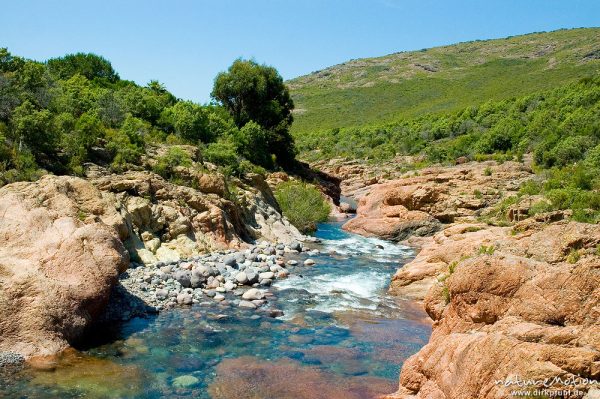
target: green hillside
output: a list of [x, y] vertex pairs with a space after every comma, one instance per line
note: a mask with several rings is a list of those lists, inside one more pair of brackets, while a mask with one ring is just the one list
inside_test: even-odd
[[495, 40], [476, 41], [418, 51], [397, 53], [381, 57], [354, 60], [303, 76], [288, 82], [296, 105], [295, 120], [292, 131], [301, 145], [304, 133], [336, 128], [364, 126], [384, 123], [426, 114], [452, 112], [490, 100], [501, 100], [563, 85], [600, 71], [600, 28], [584, 28], [524, 35]]

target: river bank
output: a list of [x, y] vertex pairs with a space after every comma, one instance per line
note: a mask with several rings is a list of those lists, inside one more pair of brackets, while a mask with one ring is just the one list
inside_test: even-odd
[[[350, 179], [342, 188], [342, 195], [354, 195], [359, 201], [356, 217], [344, 225], [344, 229], [368, 236], [397, 240], [419, 248], [416, 258], [397, 270], [390, 287], [390, 294], [421, 301], [433, 323], [433, 332], [428, 344], [403, 364], [399, 389], [388, 398], [513, 398], [514, 381], [531, 381], [515, 395], [534, 395], [536, 390], [544, 395], [579, 398], [597, 397], [600, 377], [600, 316], [596, 310], [600, 299], [600, 229], [597, 225], [571, 221], [569, 210], [534, 214], [533, 209], [546, 201], [539, 196], [517, 195], [520, 184], [536, 177], [527, 165], [519, 163], [473, 162], [450, 167], [436, 167], [408, 172], [394, 169], [378, 178], [369, 177], [369, 168], [353, 163], [330, 162], [327, 167], [341, 178], [348, 174]], [[518, 199], [505, 202], [511, 196]]]
[[[309, 243], [311, 251], [285, 252], [288, 277], [274, 280], [270, 287], [259, 287], [269, 294], [263, 308], [279, 309], [283, 313], [274, 318], [269, 312], [242, 307], [235, 303], [235, 290], [222, 293], [225, 299], [220, 302], [206, 295], [190, 305], [176, 306], [159, 314], [115, 323], [110, 328], [100, 330], [75, 353], [67, 352], [52, 362], [38, 364], [36, 369], [23, 370], [13, 383], [2, 387], [4, 392], [30, 392], [38, 397], [75, 397], [83, 393], [88, 397], [196, 397], [227, 398], [282, 397], [309, 398], [372, 398], [392, 391], [398, 377], [399, 365], [427, 341], [431, 328], [424, 312], [412, 303], [386, 294], [390, 278], [401, 262], [409, 261], [413, 255], [410, 248], [374, 238], [365, 238], [342, 231], [339, 223], [321, 224], [316, 236], [321, 242]], [[101, 387], [107, 378], [114, 382], [110, 392]], [[304, 264], [309, 257], [315, 264]], [[297, 265], [287, 265], [287, 261], [296, 261]], [[270, 248], [279, 251], [275, 245], [260, 250]], [[252, 287], [245, 285], [246, 293]]]

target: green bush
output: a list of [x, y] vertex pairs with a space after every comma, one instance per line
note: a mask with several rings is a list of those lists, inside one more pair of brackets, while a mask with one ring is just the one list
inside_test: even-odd
[[234, 145], [237, 153], [253, 163], [268, 168], [273, 168], [273, 160], [268, 147], [269, 132], [264, 129], [252, 120], [244, 125], [241, 129], [236, 130], [232, 135]]
[[284, 216], [295, 226], [304, 233], [316, 230], [316, 223], [326, 221], [331, 210], [330, 206], [318, 189], [312, 185], [302, 182], [290, 181], [281, 184], [276, 187], [275, 196], [282, 210]]
[[170, 179], [174, 177], [174, 168], [178, 166], [192, 167], [193, 162], [189, 154], [180, 148], [176, 147], [170, 147], [164, 156], [158, 158], [157, 163], [153, 167], [153, 171], [158, 174], [167, 179]]
[[240, 159], [236, 151], [236, 147], [232, 140], [226, 137], [224, 137], [217, 141], [206, 146], [203, 152], [203, 156], [206, 161], [222, 166], [232, 173], [236, 173], [239, 167]]

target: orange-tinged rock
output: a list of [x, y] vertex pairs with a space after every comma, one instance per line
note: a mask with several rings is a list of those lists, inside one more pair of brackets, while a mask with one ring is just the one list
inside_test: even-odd
[[129, 262], [128, 255], [118, 237], [122, 220], [112, 205], [108, 204], [91, 184], [80, 178], [47, 176], [34, 183], [17, 183], [0, 188], [0, 351], [17, 352], [25, 356], [54, 354], [79, 339], [85, 329], [102, 310], [108, 299], [111, 287], [116, 281], [119, 272], [125, 270]]

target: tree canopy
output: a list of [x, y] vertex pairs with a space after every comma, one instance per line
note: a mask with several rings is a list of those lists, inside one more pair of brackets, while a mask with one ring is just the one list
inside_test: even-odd
[[[0, 185], [17, 180], [32, 179], [45, 172], [83, 174], [85, 162], [99, 163], [119, 171], [132, 167], [139, 168], [148, 145], [162, 145], [183, 144], [198, 146], [203, 158], [231, 173], [241, 174], [246, 172], [277, 168], [292, 161], [294, 156], [293, 143], [288, 131], [291, 120], [289, 95], [279, 74], [272, 68], [256, 65], [259, 73], [256, 81], [261, 88], [245, 101], [262, 101], [268, 98], [269, 110], [263, 110], [258, 106], [247, 104], [246, 114], [252, 116], [240, 124], [226, 106], [217, 104], [203, 105], [177, 99], [163, 84], [154, 80], [143, 86], [120, 79], [108, 60], [98, 55], [79, 53], [39, 62], [12, 55], [7, 49], [0, 48]], [[157, 170], [169, 170], [181, 157], [171, 157], [168, 167]], [[251, 91], [252, 84], [245, 86]], [[280, 98], [288, 98], [280, 103]]]
[[237, 59], [226, 72], [222, 72], [217, 75], [211, 96], [228, 110], [238, 128], [243, 128], [248, 122], [254, 122], [267, 131], [266, 143], [268, 151], [275, 155], [279, 164], [288, 165], [293, 161], [296, 152], [293, 139], [289, 133], [289, 129], [293, 121], [292, 112], [294, 105], [287, 88], [282, 78], [275, 68], [265, 65], [261, 65], [252, 60]]
[[119, 76], [114, 70], [110, 62], [104, 58], [98, 55], [90, 53], [77, 53], [75, 54], [69, 54], [62, 57], [54, 58], [47, 61], [48, 66], [51, 72], [55, 74], [61, 79], [67, 79], [77, 74], [84, 76], [91, 81], [96, 78], [105, 79], [110, 82], [115, 82], [119, 80]]

